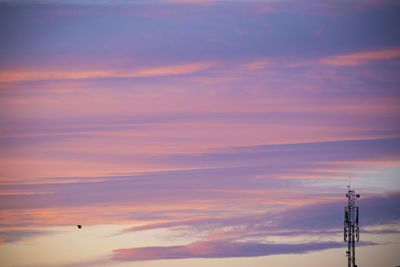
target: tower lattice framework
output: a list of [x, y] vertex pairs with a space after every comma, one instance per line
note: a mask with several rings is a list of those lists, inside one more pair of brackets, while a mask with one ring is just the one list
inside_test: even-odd
[[348, 251], [347, 249], [346, 254], [348, 261], [348, 267], [357, 267], [355, 260], [355, 243], [359, 241], [360, 236], [359, 229], [359, 207], [355, 203], [356, 199], [357, 199], [361, 196], [355, 193], [355, 191], [348, 186], [348, 191], [346, 195], [348, 200], [348, 204], [345, 208], [344, 213], [344, 241], [348, 243]]

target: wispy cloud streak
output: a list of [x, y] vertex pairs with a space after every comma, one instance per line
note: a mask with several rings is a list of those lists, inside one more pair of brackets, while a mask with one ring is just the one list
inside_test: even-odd
[[168, 66], [164, 66], [151, 68], [147, 68], [131, 71], [98, 70], [88, 71], [78, 71], [80, 72], [72, 71], [40, 71], [42, 72], [34, 71], [14, 71], [0, 72], [0, 82], [36, 81], [45, 80], [74, 80], [85, 79], [108, 78], [130, 78], [153, 77], [163, 76], [180, 75], [188, 74], [198, 72], [209, 68], [215, 64], [212, 63], [195, 63], [191, 64], [187, 64]]
[[[185, 246], [163, 247], [147, 247], [141, 248], [119, 249], [113, 251], [113, 259], [123, 261], [137, 261], [163, 259], [174, 259], [197, 258], [216, 258], [239, 257], [247, 257], [262, 256], [282, 254], [289, 254], [304, 253], [312, 251], [325, 250], [323, 249], [343, 247], [341, 243], [331, 242], [308, 243], [302, 244], [269, 244], [250, 242], [228, 242], [220, 241], [218, 242], [197, 242], [189, 244]], [[373, 245], [375, 243], [367, 242], [363, 245]]]
[[398, 58], [400, 57], [400, 51], [399, 47], [394, 49], [389, 49], [374, 51], [355, 53], [354, 54], [340, 55], [333, 56], [321, 59], [321, 63], [323, 64], [335, 66], [355, 66], [368, 63], [368, 62], [376, 60], [386, 60]]

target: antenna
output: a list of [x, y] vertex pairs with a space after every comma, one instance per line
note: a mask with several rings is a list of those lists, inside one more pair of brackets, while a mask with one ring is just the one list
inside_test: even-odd
[[361, 196], [355, 193], [355, 191], [351, 189], [351, 175], [349, 175], [349, 180], [348, 191], [346, 195], [348, 200], [348, 204], [344, 210], [344, 240], [348, 245], [348, 251], [347, 249], [346, 254], [348, 261], [348, 267], [358, 267], [355, 263], [355, 242], [358, 242], [360, 237], [359, 230], [359, 207], [355, 205], [355, 200]]
[[348, 187], [350, 190], [351, 186], [351, 173], [349, 173], [349, 180]]

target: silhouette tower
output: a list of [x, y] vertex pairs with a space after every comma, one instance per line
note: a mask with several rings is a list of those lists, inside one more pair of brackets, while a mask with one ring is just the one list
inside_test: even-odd
[[348, 267], [357, 267], [355, 260], [355, 242], [358, 242], [360, 237], [358, 224], [359, 222], [359, 207], [355, 205], [355, 200], [361, 196], [355, 192], [350, 186], [350, 182], [349, 181], [348, 190], [346, 196], [348, 200], [348, 204], [344, 210], [344, 241], [348, 243], [348, 251], [347, 249], [346, 254], [348, 261]]

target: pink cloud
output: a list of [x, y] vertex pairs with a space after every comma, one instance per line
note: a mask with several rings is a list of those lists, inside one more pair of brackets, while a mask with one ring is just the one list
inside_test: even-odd
[[215, 63], [207, 62], [201, 62], [199, 63], [192, 63], [176, 65], [170, 65], [157, 67], [137, 69], [132, 71], [120, 70], [101, 70], [67, 71], [48, 71], [44, 70], [40, 71], [23, 70], [19, 71], [11, 71], [9, 70], [0, 72], [0, 82], [36, 81], [47, 80], [58, 80], [62, 79], [71, 80], [85, 79], [106, 78], [128, 78], [151, 77], [163, 76], [180, 75], [193, 73], [207, 69], [213, 66]]
[[256, 14], [264, 14], [277, 12], [276, 8], [275, 8], [273, 3], [258, 3], [256, 7], [253, 12]]
[[166, 222], [152, 223], [144, 225], [131, 227], [123, 230], [122, 233], [124, 233], [136, 231], [148, 230], [162, 228], [167, 228], [179, 226], [184, 225], [191, 225], [195, 224], [208, 222], [213, 221], [209, 218], [204, 218], [206, 219], [192, 219], [173, 221]]
[[379, 50], [349, 54], [332, 56], [323, 58], [319, 61], [324, 65], [337, 66], [355, 66], [365, 64], [371, 61], [378, 60], [388, 60], [400, 57], [400, 48], [393, 49], [389, 49]]

